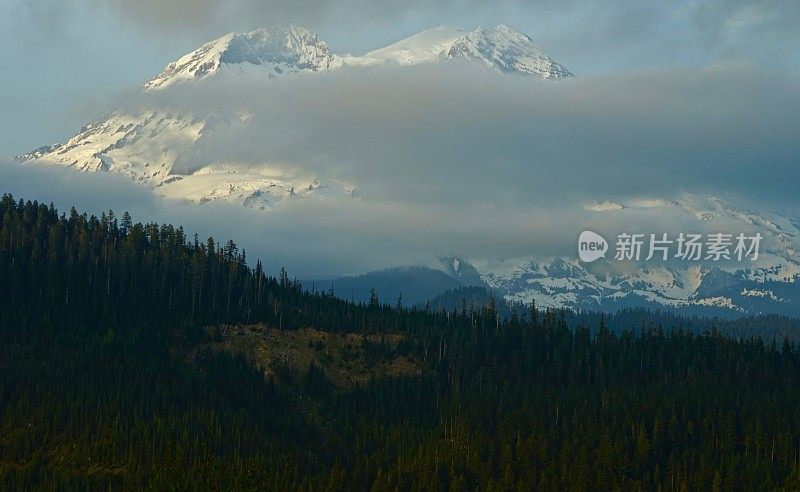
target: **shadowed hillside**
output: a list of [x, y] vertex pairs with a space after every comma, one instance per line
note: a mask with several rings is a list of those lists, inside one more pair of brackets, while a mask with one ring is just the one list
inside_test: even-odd
[[375, 299], [355, 305], [325, 293], [307, 291], [284, 272], [277, 278], [266, 276], [259, 262], [252, 268], [235, 244], [188, 238], [179, 226], [134, 223], [128, 215], [91, 217], [5, 196], [0, 201], [0, 485], [1, 489], [359, 490], [664, 489], [709, 490], [800, 488], [800, 353], [794, 343], [765, 343], [759, 338], [735, 339], [713, 331], [700, 334], [678, 329], [668, 332], [647, 326], [613, 334], [602, 317], [593, 327], [565, 312], [528, 310], [503, 318], [494, 305], [444, 311], [388, 306]]

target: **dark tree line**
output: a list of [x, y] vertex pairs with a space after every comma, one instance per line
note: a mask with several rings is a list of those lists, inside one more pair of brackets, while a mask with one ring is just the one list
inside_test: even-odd
[[[181, 227], [134, 223], [128, 215], [89, 217], [75, 211], [60, 216], [53, 207], [4, 197], [0, 201], [0, 489], [40, 488], [397, 490], [538, 489], [707, 490], [800, 489], [800, 353], [793, 343], [729, 337], [712, 330], [702, 334], [649, 326], [613, 334], [601, 316], [589, 324], [562, 311], [516, 310], [502, 318], [495, 304], [468, 305], [445, 311], [345, 302], [326, 292], [309, 292], [283, 272], [277, 277], [267, 276], [259, 262], [251, 269], [235, 244], [187, 238]], [[224, 323], [261, 323], [287, 331], [309, 326], [323, 331], [402, 335], [404, 341], [391, 350], [379, 342], [352, 349], [367, 360], [404, 356], [423, 369], [420, 376], [383, 378], [347, 388], [334, 386], [315, 364], [302, 375], [275, 368], [283, 377], [267, 379], [244, 359], [209, 349], [187, 356], [213, 338], [204, 328]]]
[[283, 270], [277, 278], [266, 275], [259, 261], [253, 269], [247, 266], [245, 254], [232, 240], [220, 245], [212, 239], [187, 238], [183, 228], [166, 225], [133, 223], [127, 212], [120, 221], [111, 210], [98, 218], [71, 210], [69, 215], [59, 215], [52, 206], [15, 200], [6, 194], [0, 201], [0, 277], [4, 280], [0, 288], [0, 302], [13, 308], [0, 311], [0, 322], [18, 332], [60, 330], [64, 318], [88, 330], [124, 326], [149, 335], [165, 335], [164, 328], [188, 330], [215, 323], [245, 323], [260, 322], [287, 329], [310, 325], [326, 331], [374, 331], [391, 321], [397, 327], [436, 321], [442, 314], [435, 316], [418, 309], [398, 314], [395, 309], [372, 302], [366, 307], [340, 301], [330, 292], [308, 293]]
[[[775, 340], [781, 343], [787, 338], [796, 342], [800, 339], [800, 320], [782, 315], [766, 314], [732, 317], [690, 315], [665, 309], [659, 309], [643, 307], [626, 307], [609, 314], [591, 310], [569, 311], [565, 313], [566, 321], [572, 326], [583, 323], [596, 331], [601, 317], [603, 318], [610, 331], [619, 334], [627, 330], [637, 332], [643, 328], [662, 329], [668, 332], [674, 329], [693, 332], [699, 334], [715, 330], [732, 337], [743, 338], [758, 336], [765, 340]], [[484, 287], [470, 286], [448, 290], [430, 300], [428, 304], [433, 310], [449, 310], [460, 309], [465, 304], [469, 307], [488, 305], [494, 299], [500, 317], [510, 318], [514, 312], [524, 315], [528, 311], [529, 307], [519, 302], [506, 300], [493, 291]]]

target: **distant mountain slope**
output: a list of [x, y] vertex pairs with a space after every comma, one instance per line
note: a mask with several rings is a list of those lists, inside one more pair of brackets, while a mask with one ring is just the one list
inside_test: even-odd
[[[686, 194], [677, 200], [651, 200], [643, 204], [635, 202], [592, 206], [590, 212], [602, 220], [609, 214], [625, 214], [645, 205], [653, 213], [674, 216], [681, 214], [691, 217], [698, 226], [719, 230], [732, 227], [741, 231], [753, 229], [763, 236], [758, 259], [747, 263], [679, 262], [645, 262], [634, 266], [607, 259], [585, 264], [576, 257], [532, 258], [472, 262], [464, 257], [441, 257], [441, 273], [422, 268], [382, 270], [376, 278], [369, 274], [361, 276], [357, 299], [368, 299], [369, 289], [374, 287], [381, 291], [385, 285], [394, 285], [389, 291], [395, 297], [400, 290], [410, 293], [415, 285], [425, 284], [430, 278], [448, 276], [460, 283], [451, 285], [449, 281], [435, 284], [437, 289], [423, 290], [431, 295], [421, 300], [432, 300], [433, 305], [460, 308], [461, 297], [448, 303], [436, 296], [451, 288], [474, 286], [487, 287], [482, 302], [492, 295], [523, 306], [535, 301], [539, 307], [564, 307], [572, 310], [616, 312], [623, 309], [641, 308], [670, 311], [688, 316], [715, 316], [729, 319], [770, 313], [800, 318], [800, 230], [793, 218], [775, 214], [756, 213], [741, 209], [718, 198]], [[477, 305], [480, 299], [471, 294], [484, 292], [479, 289], [466, 297]], [[381, 299], [388, 302], [394, 300], [381, 295]], [[338, 295], [346, 297], [346, 292], [337, 291]]]
[[618, 216], [623, 218], [644, 206], [653, 214], [660, 212], [663, 216], [684, 216], [692, 220], [693, 227], [711, 230], [756, 230], [764, 237], [758, 259], [752, 262], [723, 264], [711, 262], [643, 262], [635, 267], [604, 259], [591, 263], [583, 263], [576, 257], [540, 258], [526, 258], [475, 265], [486, 283], [504, 295], [509, 300], [527, 303], [534, 299], [540, 306], [566, 307], [577, 310], [602, 310], [611, 312], [632, 307], [665, 308], [688, 314], [735, 316], [769, 313], [800, 317], [800, 230], [795, 220], [786, 216], [748, 211], [718, 198], [687, 194], [675, 200], [651, 200], [644, 203], [618, 203], [616, 207], [599, 206], [590, 211], [600, 221]]
[[337, 297], [358, 302], [369, 302], [372, 289], [374, 289], [380, 301], [394, 305], [401, 294], [403, 303], [408, 306], [422, 303], [431, 298], [448, 290], [463, 286], [462, 282], [442, 271], [426, 267], [401, 267], [370, 272], [365, 274], [325, 280], [306, 281], [302, 282], [306, 288], [313, 288], [327, 291], [332, 290]]

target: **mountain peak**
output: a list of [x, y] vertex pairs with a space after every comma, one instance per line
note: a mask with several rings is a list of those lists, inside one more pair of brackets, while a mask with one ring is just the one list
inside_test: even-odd
[[261, 28], [245, 33], [229, 33], [215, 40], [204, 44], [196, 50], [167, 65], [163, 72], [145, 84], [144, 90], [163, 88], [180, 81], [202, 79], [220, 71], [224, 66], [247, 65], [260, 66], [271, 73], [327, 70], [338, 61], [338, 57], [331, 52], [326, 43], [315, 34], [303, 27], [290, 24], [281, 24], [270, 27]]
[[491, 29], [477, 28], [454, 42], [447, 54], [447, 58], [464, 58], [478, 60], [500, 72], [507, 73], [520, 73], [530, 75], [540, 79], [556, 79], [572, 77], [572, 73], [563, 66], [553, 61], [544, 50], [533, 42], [530, 37], [503, 24], [501, 24]]
[[179, 82], [204, 79], [227, 69], [239, 71], [257, 70], [270, 76], [286, 73], [326, 71], [346, 65], [358, 66], [386, 62], [401, 65], [411, 65], [459, 58], [476, 60], [502, 73], [519, 73], [539, 79], [555, 79], [573, 76], [566, 68], [550, 59], [546, 52], [538, 46], [526, 35], [502, 24], [489, 29], [479, 27], [469, 32], [456, 27], [441, 25], [425, 30], [383, 48], [368, 53], [362, 57], [340, 56], [332, 53], [327, 44], [314, 33], [303, 27], [291, 24], [280, 24], [244, 33], [229, 33], [200, 47], [166, 66], [162, 72], [144, 85], [145, 90], [164, 88]]
[[561, 65], [553, 61], [542, 48], [535, 44], [528, 36], [505, 25], [501, 24], [491, 28], [479, 27], [470, 31], [448, 26], [438, 26], [428, 29], [378, 50], [367, 53], [364, 59], [385, 61], [402, 65], [408, 65], [453, 59], [465, 59], [476, 60], [501, 73], [519, 73], [539, 79], [556, 79], [574, 76], [571, 72]]

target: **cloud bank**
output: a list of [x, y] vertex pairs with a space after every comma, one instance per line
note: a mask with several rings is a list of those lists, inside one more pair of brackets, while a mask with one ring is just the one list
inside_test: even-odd
[[[97, 214], [109, 208], [131, 211], [138, 219], [183, 224], [189, 233], [235, 239], [253, 257], [262, 258], [272, 272], [285, 265], [299, 277], [325, 277], [391, 266], [434, 263], [440, 254], [455, 254], [483, 260], [537, 256], [574, 255], [576, 236], [583, 230], [672, 232], [703, 227], [692, 214], [680, 210], [644, 209], [604, 215], [586, 208], [603, 199], [626, 201], [657, 197], [669, 199], [685, 192], [717, 195], [741, 207], [797, 210], [800, 148], [795, 129], [800, 127], [800, 87], [790, 74], [769, 76], [747, 65], [714, 66], [701, 70], [660, 70], [621, 76], [587, 78], [555, 84], [539, 84], [462, 65], [408, 69], [360, 69], [308, 76], [288, 76], [272, 80], [235, 75], [130, 99], [122, 108], [131, 112], [153, 107], [214, 117], [215, 122], [194, 159], [197, 166], [210, 162], [271, 163], [298, 167], [329, 182], [354, 183], [363, 199], [320, 202], [311, 199], [291, 201], [270, 213], [214, 203], [199, 205], [163, 200], [147, 189], [112, 174], [83, 174], [15, 165], [0, 166], [0, 184], [15, 196], [55, 203], [66, 211], [71, 204]], [[244, 125], [238, 116], [244, 109], [253, 114]]]
[[[790, 74], [765, 74], [747, 65], [719, 65], [700, 70], [663, 70], [542, 84], [517, 77], [504, 77], [468, 64], [426, 67], [349, 69], [327, 74], [269, 80], [235, 75], [188, 87], [143, 96], [126, 108], [133, 111], [150, 107], [212, 115], [223, 122], [207, 136], [199, 158], [210, 162], [293, 163], [324, 177], [356, 183], [365, 196], [389, 202], [397, 200], [418, 204], [485, 204], [514, 207], [609, 197], [669, 195], [679, 191], [741, 195], [747, 199], [783, 203], [795, 200], [796, 165], [800, 152], [795, 130], [800, 126], [800, 87]], [[246, 125], [225, 125], [224, 121], [235, 121], [242, 110], [253, 114]]]

